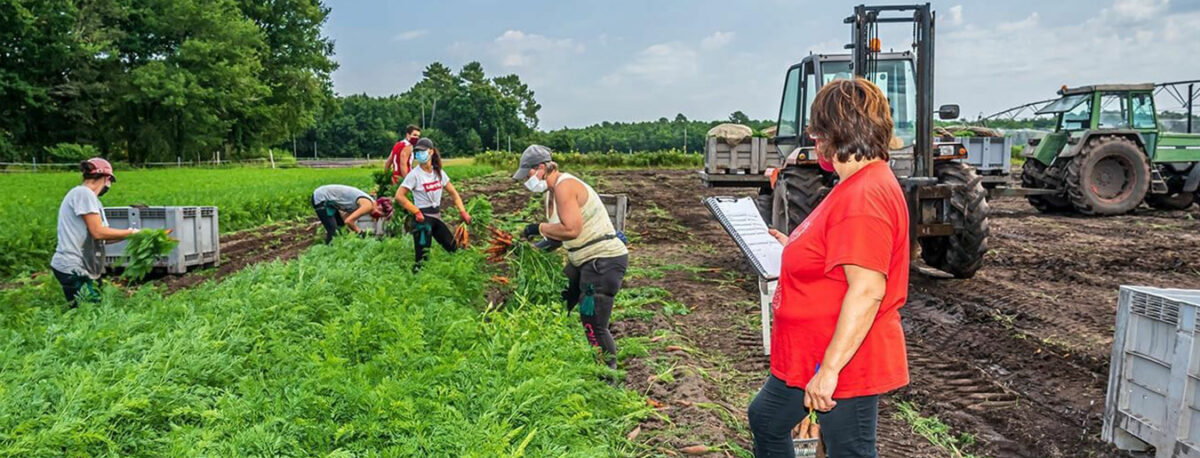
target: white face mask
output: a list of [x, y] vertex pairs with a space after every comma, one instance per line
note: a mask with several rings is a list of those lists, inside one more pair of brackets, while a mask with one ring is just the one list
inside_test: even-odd
[[524, 184], [527, 189], [534, 193], [541, 193], [547, 191], [547, 185], [546, 181], [538, 179], [535, 174], [530, 176], [530, 177]]

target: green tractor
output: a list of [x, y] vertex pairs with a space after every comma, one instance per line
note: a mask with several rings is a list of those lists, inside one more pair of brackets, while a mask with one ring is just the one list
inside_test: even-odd
[[1130, 212], [1144, 201], [1153, 208], [1173, 210], [1186, 209], [1198, 200], [1197, 189], [1200, 184], [1200, 135], [1160, 132], [1154, 101], [1154, 84], [1098, 85], [1060, 89], [1061, 97], [1036, 112], [1056, 116], [1057, 130], [1042, 139], [1031, 141], [1022, 154], [1026, 160], [1022, 173], [1022, 187], [1056, 191], [1048, 194], [1030, 194], [1027, 198], [1034, 207], [1043, 212], [1077, 211], [1087, 215], [1115, 215]]

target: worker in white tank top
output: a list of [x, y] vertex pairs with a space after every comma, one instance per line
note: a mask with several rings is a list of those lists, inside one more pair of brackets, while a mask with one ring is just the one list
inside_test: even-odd
[[529, 224], [521, 234], [527, 239], [539, 235], [562, 244], [568, 253], [568, 262], [563, 270], [569, 282], [564, 294], [569, 312], [578, 304], [582, 324], [589, 343], [599, 351], [599, 355], [610, 368], [617, 369], [617, 349], [609, 325], [614, 299], [621, 287], [628, 265], [628, 252], [624, 242], [615, 231], [606, 210], [597, 193], [588, 185], [572, 175], [559, 171], [557, 164], [552, 161], [549, 149], [540, 145], [531, 145], [522, 155], [519, 168], [512, 178], [525, 181], [525, 186], [532, 192], [546, 192], [546, 211], [548, 222]]

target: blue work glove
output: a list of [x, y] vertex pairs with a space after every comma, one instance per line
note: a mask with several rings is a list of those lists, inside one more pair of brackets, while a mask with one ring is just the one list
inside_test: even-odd
[[539, 223], [532, 223], [527, 225], [522, 232], [522, 237], [528, 240], [532, 239], [535, 236], [540, 235]]

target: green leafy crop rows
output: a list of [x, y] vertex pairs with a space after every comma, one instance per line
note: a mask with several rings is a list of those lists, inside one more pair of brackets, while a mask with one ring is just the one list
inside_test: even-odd
[[[356, 186], [369, 190], [372, 176], [368, 170], [360, 168], [330, 169], [286, 169], [235, 168], [231, 169], [172, 169], [117, 171], [119, 180], [102, 199], [104, 205], [110, 207], [140, 204], [152, 206], [218, 206], [221, 232], [230, 232], [259, 226], [273, 221], [312, 216], [311, 193], [319, 185], [336, 183]], [[0, 180], [0, 195], [5, 197], [0, 203], [0, 280], [24, 272], [46, 270], [55, 246], [57, 210], [64, 195], [81, 181], [78, 173], [37, 173], [9, 175]], [[485, 166], [447, 166], [447, 172], [455, 181], [488, 173], [491, 169]]]
[[[165, 297], [151, 287], [128, 293], [106, 285], [99, 303], [68, 310], [53, 279], [44, 275], [0, 294], [0, 456], [628, 456], [634, 447], [623, 437], [649, 410], [637, 394], [608, 386], [598, 376], [608, 370], [595, 362], [575, 319], [536, 289], [514, 292], [507, 307], [490, 307], [484, 296], [488, 269], [478, 249], [449, 254], [436, 247], [419, 275], [411, 275], [411, 237], [377, 239], [340, 237], [331, 246], [319, 245], [292, 262], [260, 264], [222, 280]], [[516, 275], [553, 273], [525, 262], [548, 264], [551, 255], [532, 251], [513, 261]]]

